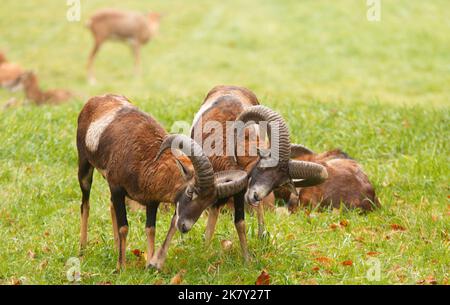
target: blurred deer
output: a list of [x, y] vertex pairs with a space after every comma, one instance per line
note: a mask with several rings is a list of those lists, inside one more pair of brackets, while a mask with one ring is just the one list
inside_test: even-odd
[[24, 71], [20, 65], [14, 63], [8, 62], [4, 53], [0, 52], [0, 87], [5, 88], [12, 91], [16, 91], [20, 86], [20, 82], [19, 80], [20, 76]]
[[154, 12], [143, 14], [139, 12], [129, 11], [124, 11], [113, 9], [102, 9], [93, 14], [86, 26], [91, 30], [94, 37], [94, 46], [90, 54], [87, 67], [88, 73], [88, 79], [91, 84], [95, 83], [95, 78], [93, 68], [93, 64], [95, 57], [103, 43], [108, 40], [117, 40], [125, 42], [131, 46], [135, 59], [135, 74], [139, 74], [140, 70], [140, 47], [145, 44], [158, 33], [161, 15]]
[[23, 86], [25, 93], [27, 99], [33, 102], [38, 105], [47, 104], [59, 104], [66, 101], [74, 95], [69, 91], [62, 89], [56, 89], [44, 91], [40, 89], [38, 79], [34, 72], [30, 71], [27, 71], [20, 76], [20, 82]]

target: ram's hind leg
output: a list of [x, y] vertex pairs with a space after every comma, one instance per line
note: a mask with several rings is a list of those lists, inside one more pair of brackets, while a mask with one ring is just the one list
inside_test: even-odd
[[128, 224], [126, 212], [125, 199], [125, 191], [119, 187], [115, 187], [110, 185], [111, 198], [116, 216], [117, 225], [118, 229], [119, 243], [119, 252], [118, 263], [117, 268], [118, 270], [125, 269], [126, 261], [126, 240], [128, 232]]
[[90, 206], [89, 201], [94, 167], [85, 159], [79, 156], [79, 161], [78, 176], [79, 184], [82, 192], [81, 215], [81, 225], [80, 232], [81, 230], [80, 239], [80, 248], [81, 252], [86, 246], [87, 242], [87, 235], [89, 212]]
[[159, 202], [152, 202], [146, 205], [146, 227], [145, 229], [147, 237], [147, 254], [146, 267], [148, 267], [152, 258], [154, 254], [155, 245], [156, 219], [157, 211], [159, 204]]

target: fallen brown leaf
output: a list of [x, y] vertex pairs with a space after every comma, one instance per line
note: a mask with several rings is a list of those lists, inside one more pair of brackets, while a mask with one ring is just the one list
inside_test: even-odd
[[222, 249], [225, 251], [229, 251], [232, 247], [232, 242], [229, 240], [222, 240], [221, 243]]
[[426, 283], [433, 285], [436, 285], [437, 284], [437, 280], [431, 275], [429, 276], [425, 279]]
[[184, 269], [182, 269], [171, 279], [170, 284], [177, 285], [181, 284], [183, 280], [184, 274], [185, 276], [186, 270]]
[[320, 270], [320, 267], [319, 266], [315, 266], [311, 269], [316, 272]]
[[21, 285], [23, 284], [21, 279], [13, 278], [11, 280], [11, 285]]
[[305, 285], [318, 285], [318, 283], [316, 279], [307, 279], [301, 282], [301, 283]]
[[270, 277], [269, 273], [265, 270], [262, 270], [261, 274], [258, 277], [255, 284], [258, 285], [269, 285], [270, 283]]
[[360, 236], [356, 237], [355, 238], [356, 241], [364, 244], [365, 242], [364, 237]]
[[351, 260], [346, 260], [342, 262], [342, 265], [345, 266], [353, 266], [353, 261]]
[[38, 270], [43, 270], [47, 267], [48, 263], [48, 260], [45, 260], [41, 261], [41, 262], [38, 267], [40, 269]]
[[286, 237], [287, 240], [294, 240], [295, 239], [295, 235], [293, 233], [289, 233]]
[[404, 226], [397, 224], [393, 223], [395, 224], [391, 224], [391, 229], [397, 231], [406, 231], [406, 228]]
[[374, 251], [370, 251], [366, 253], [368, 256], [377, 256], [382, 253]]
[[417, 284], [423, 285], [424, 284], [433, 285], [437, 285], [437, 280], [431, 275], [429, 276], [428, 276], [424, 279], [422, 279], [418, 281], [417, 280]]
[[338, 227], [338, 225], [334, 223], [332, 223], [331, 225], [330, 223], [330, 227], [332, 230], [336, 230]]
[[31, 250], [29, 250], [27, 254], [30, 259], [35, 259], [36, 258], [36, 254]]
[[137, 257], [141, 257], [143, 253], [142, 251], [138, 249], [134, 249], [133, 251], [132, 249], [132, 253]]
[[341, 227], [347, 227], [349, 225], [349, 221], [345, 219], [344, 219], [339, 222], [339, 223]]
[[327, 265], [331, 264], [334, 261], [330, 258], [326, 257], [322, 256], [324, 257], [316, 257], [315, 260], [316, 261], [322, 264]]

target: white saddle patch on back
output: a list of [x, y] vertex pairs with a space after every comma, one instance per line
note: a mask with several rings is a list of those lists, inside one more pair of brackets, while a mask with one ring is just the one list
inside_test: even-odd
[[86, 134], [85, 143], [89, 151], [93, 152], [97, 151], [100, 139], [104, 131], [111, 123], [115, 118], [119, 110], [123, 109], [123, 107], [117, 107], [90, 124]]

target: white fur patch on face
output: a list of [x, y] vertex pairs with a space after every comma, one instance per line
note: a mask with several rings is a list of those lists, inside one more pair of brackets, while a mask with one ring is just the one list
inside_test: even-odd
[[111, 123], [115, 118], [118, 111], [124, 107], [117, 107], [90, 124], [86, 134], [85, 143], [89, 151], [93, 152], [97, 151], [100, 139], [104, 131]]

